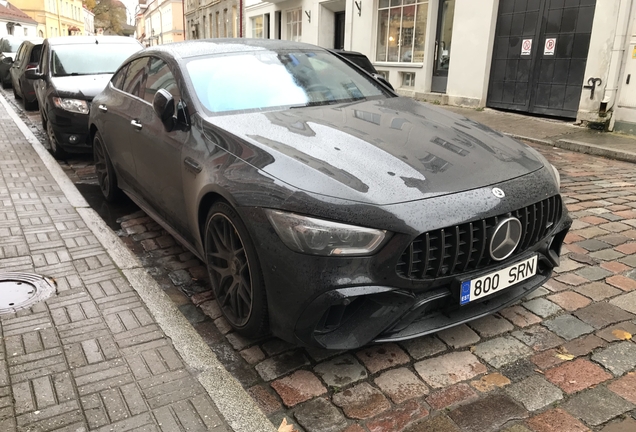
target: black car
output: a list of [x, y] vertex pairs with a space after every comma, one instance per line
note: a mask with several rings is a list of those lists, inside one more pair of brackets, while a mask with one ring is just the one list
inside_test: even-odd
[[24, 39], [21, 39], [11, 35], [4, 35], [0, 40], [0, 80], [4, 89], [11, 87], [11, 79], [9, 74], [9, 70], [12, 64], [16, 54], [20, 46]]
[[37, 99], [33, 85], [35, 81], [26, 78], [25, 74], [26, 70], [37, 69], [38, 63], [40, 58], [43, 39], [35, 40], [24, 41], [20, 46], [17, 52], [14, 60], [9, 72], [14, 95], [16, 99], [23, 99], [26, 110], [33, 110], [37, 108]]
[[149, 48], [134, 55], [117, 71], [103, 92], [94, 98], [89, 124], [99, 183], [105, 197], [113, 201], [122, 190], [207, 264], [212, 287], [226, 320], [239, 332], [251, 338], [266, 331], [294, 343], [337, 349], [355, 348], [372, 342], [396, 341], [424, 335], [487, 315], [521, 299], [545, 282], [559, 263], [560, 248], [571, 223], [559, 194], [560, 179], [557, 171], [534, 149], [466, 118], [392, 93], [368, 74], [322, 48], [299, 43], [253, 39], [219, 39], [179, 43]]
[[387, 86], [392, 90], [394, 90], [393, 86], [385, 79], [383, 75], [378, 72], [371, 62], [368, 57], [361, 53], [354, 51], [350, 51], [334, 49], [329, 49], [329, 51], [341, 57], [367, 72]]
[[117, 36], [83, 37], [82, 36], [48, 38], [44, 40], [39, 64], [37, 70], [27, 70], [25, 75], [27, 79], [36, 80], [34, 85], [43, 125], [49, 139], [51, 153], [57, 158], [63, 157], [66, 152], [91, 152], [92, 144], [88, 138], [88, 117], [93, 97], [104, 89], [112, 75], [126, 58], [143, 48], [139, 42], [132, 38]]

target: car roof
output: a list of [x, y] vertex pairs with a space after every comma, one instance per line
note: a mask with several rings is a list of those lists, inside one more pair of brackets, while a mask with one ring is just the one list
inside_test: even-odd
[[255, 39], [226, 38], [228, 39], [218, 38], [220, 39], [203, 39], [172, 43], [150, 47], [136, 54], [139, 55], [157, 53], [166, 53], [174, 57], [186, 59], [186, 58], [218, 54], [274, 50], [322, 50], [324, 49], [314, 45], [296, 42], [281, 40]]
[[68, 45], [91, 44], [107, 43], [109, 44], [113, 43], [118, 44], [140, 44], [136, 39], [130, 37], [111, 35], [105, 36], [62, 36], [47, 38], [46, 40], [49, 45]]

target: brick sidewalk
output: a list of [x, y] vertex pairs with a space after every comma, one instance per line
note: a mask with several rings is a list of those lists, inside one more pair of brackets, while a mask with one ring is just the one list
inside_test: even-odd
[[229, 431], [211, 399], [155, 321], [144, 304], [64, 194], [35, 151], [10, 117], [4, 107], [0, 105], [0, 278], [2, 272], [27, 272], [53, 277], [57, 283], [57, 295], [28, 309], [0, 317], [0, 432], [14, 431], [159, 430], [165, 431], [196, 430]]

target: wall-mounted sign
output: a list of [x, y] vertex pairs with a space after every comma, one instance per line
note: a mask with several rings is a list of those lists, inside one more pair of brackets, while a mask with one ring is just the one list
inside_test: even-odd
[[544, 53], [544, 55], [554, 55], [555, 51], [556, 43], [557, 39], [555, 38], [547, 38], [545, 42]]
[[521, 51], [521, 55], [531, 55], [532, 45], [532, 39], [523, 39], [522, 44]]

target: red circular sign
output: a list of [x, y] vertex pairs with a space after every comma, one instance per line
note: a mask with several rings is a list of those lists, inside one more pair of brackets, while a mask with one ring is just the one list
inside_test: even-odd
[[529, 50], [531, 47], [531, 40], [524, 40], [523, 45], [523, 49], [525, 50]]
[[548, 39], [546, 42], [546, 47], [548, 50], [552, 50], [553, 49], [555, 44], [555, 40], [553, 39]]

